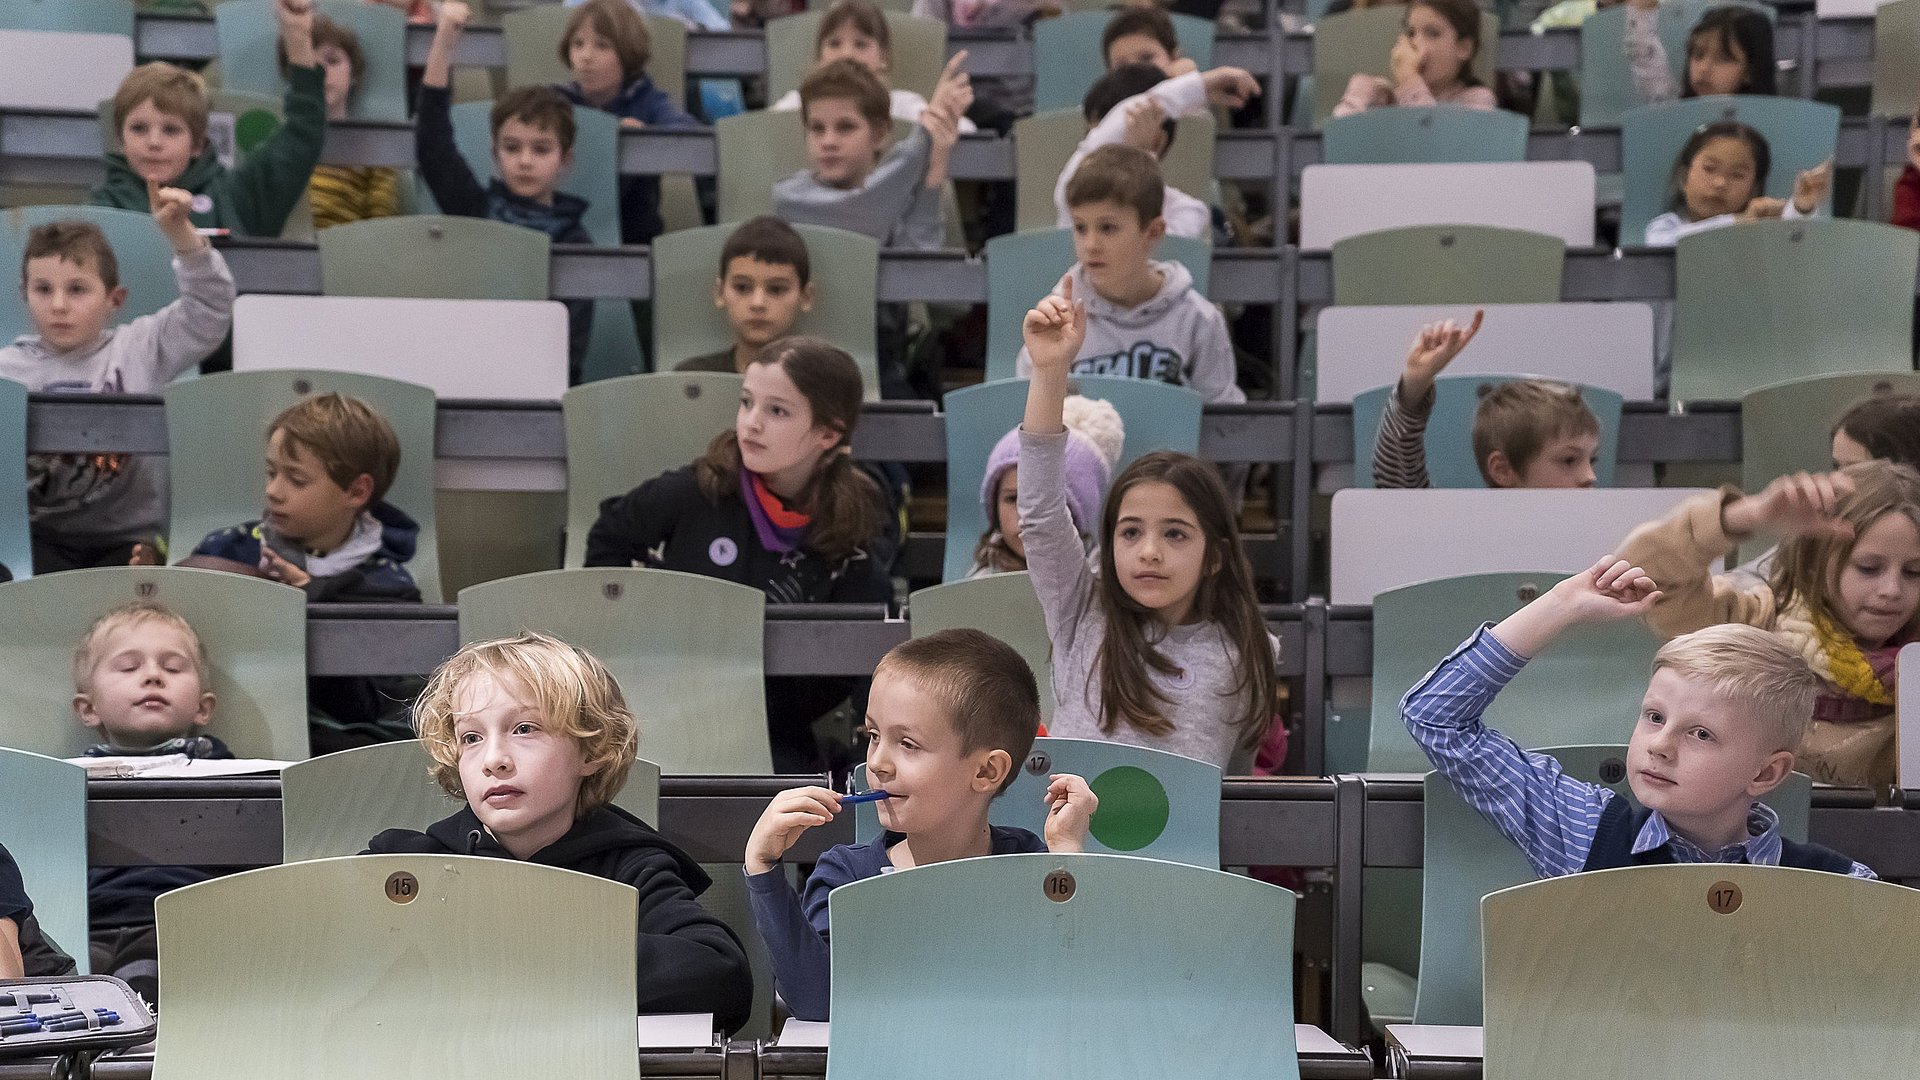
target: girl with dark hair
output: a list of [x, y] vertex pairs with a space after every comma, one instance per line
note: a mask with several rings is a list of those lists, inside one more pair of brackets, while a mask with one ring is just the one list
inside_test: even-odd
[[1777, 95], [1773, 24], [1767, 16], [1747, 6], [1729, 5], [1710, 8], [1688, 34], [1685, 75], [1681, 86], [1676, 89], [1665, 49], [1657, 36], [1658, 0], [1630, 0], [1626, 20], [1625, 47], [1635, 86], [1642, 100], [1652, 103], [1702, 96], [1742, 94]]
[[1418, 0], [1408, 6], [1402, 34], [1397, 38], [1390, 57], [1391, 80], [1368, 74], [1354, 74], [1332, 115], [1342, 117], [1377, 107], [1449, 105], [1488, 110], [1496, 108], [1495, 95], [1476, 76], [1471, 67], [1479, 49], [1481, 9], [1473, 0]]
[[1763, 195], [1772, 160], [1767, 140], [1749, 125], [1729, 120], [1705, 125], [1694, 132], [1677, 156], [1672, 172], [1670, 210], [1647, 224], [1645, 243], [1654, 247], [1672, 247], [1681, 237], [1740, 222], [1774, 218], [1802, 218], [1817, 214], [1831, 187], [1831, 161], [1799, 173], [1791, 200], [1772, 199]]

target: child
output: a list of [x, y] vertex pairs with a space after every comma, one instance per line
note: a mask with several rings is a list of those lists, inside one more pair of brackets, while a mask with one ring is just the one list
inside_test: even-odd
[[1725, 120], [1702, 126], [1686, 141], [1673, 167], [1671, 210], [1648, 223], [1645, 243], [1651, 247], [1673, 247], [1683, 237], [1732, 224], [1770, 218], [1798, 219], [1816, 215], [1831, 186], [1832, 161], [1799, 173], [1791, 201], [1769, 198], [1762, 195], [1770, 168], [1770, 148], [1757, 130], [1737, 121]]
[[1055, 701], [1051, 733], [1061, 737], [1110, 739], [1177, 753], [1227, 768], [1236, 748], [1253, 746], [1274, 718], [1277, 642], [1263, 622], [1229, 498], [1213, 466], [1185, 454], [1154, 452], [1137, 459], [1116, 479], [1102, 510], [1100, 572], [1093, 572], [1065, 501], [1063, 408], [1069, 368], [1080, 351], [1090, 318], [1070, 277], [1026, 316], [1023, 330], [1033, 373], [1020, 438], [1019, 511], [1028, 564], [1053, 646], [1051, 667]]
[[[891, 72], [891, 34], [884, 12], [868, 0], [840, 0], [830, 7], [818, 26], [814, 56], [816, 65], [823, 66], [840, 59], [855, 59], [884, 83]], [[929, 103], [913, 90], [894, 88], [889, 90], [891, 118], [916, 124]], [[798, 111], [801, 107], [801, 95], [796, 87], [769, 107], [778, 111]], [[975, 132], [976, 126], [962, 114], [956, 120], [961, 134]]]
[[[1641, 526], [1628, 537], [1621, 552], [1666, 584], [1663, 598], [1649, 613], [1648, 622], [1659, 634], [1674, 635], [1715, 623], [1740, 622], [1769, 630], [1805, 658], [1821, 681], [1810, 727], [1798, 748], [1802, 765], [1817, 781], [1867, 787], [1884, 799], [1895, 778], [1894, 745], [1895, 655], [1920, 635], [1920, 474], [1909, 466], [1873, 460], [1825, 475], [1796, 474], [1779, 478], [1757, 495], [1745, 496], [1731, 488], [1690, 498], [1664, 519]], [[1710, 565], [1738, 542], [1764, 530], [1783, 537], [1766, 584], [1711, 572]]]
[[[772, 603], [886, 603], [893, 599], [889, 571], [896, 545], [881, 490], [846, 453], [861, 411], [862, 383], [855, 362], [844, 351], [814, 338], [779, 339], [762, 350], [746, 371], [735, 427], [719, 435], [699, 460], [604, 501], [587, 539], [586, 566], [644, 566], [707, 575], [763, 589]], [[821, 761], [810, 725], [857, 688], [852, 680], [833, 678], [769, 678], [768, 712], [776, 772], [820, 771]]]
[[[639, 1013], [710, 1012], [728, 1033], [740, 1027], [750, 1011], [752, 976], [743, 949], [731, 929], [702, 909], [696, 898], [711, 884], [708, 875], [686, 854], [644, 822], [611, 803], [625, 783], [637, 754], [638, 726], [613, 676], [588, 652], [543, 634], [527, 634], [466, 645], [435, 672], [414, 713], [420, 739], [432, 758], [431, 774], [446, 794], [467, 804], [423, 832], [392, 828], [371, 839], [367, 854], [412, 853], [508, 858], [585, 873], [630, 885], [639, 892], [636, 1007]], [[565, 913], [532, 911], [535, 924]]]
[[1340, 118], [1377, 107], [1450, 105], [1485, 110], [1497, 108], [1495, 96], [1474, 74], [1472, 64], [1479, 47], [1481, 8], [1471, 0], [1418, 0], [1408, 6], [1404, 28], [1390, 54], [1391, 80], [1363, 73], [1353, 75], [1332, 115]]
[[[655, 86], [645, 70], [652, 42], [644, 20], [625, 0], [590, 0], [571, 14], [559, 46], [560, 59], [569, 66], [575, 81], [556, 87], [571, 103], [616, 114], [623, 128], [695, 126], [698, 122], [674, 105], [667, 93]], [[658, 176], [621, 176], [620, 181], [621, 242], [628, 245], [650, 244], [663, 228], [659, 210], [660, 185]]]
[[1628, 0], [1624, 44], [1636, 92], [1644, 102], [1655, 103], [1699, 96], [1743, 94], [1772, 95], [1777, 94], [1773, 26], [1768, 16], [1744, 6], [1729, 5], [1710, 8], [1688, 34], [1686, 80], [1676, 93], [1665, 49], [1657, 34], [1659, 0]]
[[[1082, 104], [1089, 130], [1056, 181], [1055, 194], [1058, 228], [1073, 227], [1072, 205], [1068, 196], [1069, 185], [1089, 156], [1101, 148], [1123, 143], [1147, 152], [1158, 162], [1170, 150], [1175, 132], [1174, 118], [1204, 112], [1207, 106], [1237, 108], [1259, 93], [1257, 82], [1242, 69], [1224, 67], [1167, 78], [1159, 67], [1132, 63], [1112, 69], [1091, 87]], [[1213, 211], [1202, 201], [1163, 182], [1162, 212], [1168, 234], [1206, 240], [1213, 236]]]
[[[0, 374], [38, 392], [152, 394], [217, 350], [229, 331], [236, 287], [222, 256], [197, 234], [190, 218], [191, 193], [146, 181], [153, 220], [176, 252], [172, 267], [181, 297], [158, 311], [115, 328], [108, 325], [128, 297], [119, 281], [115, 254], [99, 227], [84, 221], [57, 221], [31, 230], [22, 261], [21, 289], [37, 331], [0, 350]], [[30, 454], [28, 483], [34, 566], [41, 573], [158, 559], [165, 517], [165, 481], [148, 462], [133, 454]]]
[[25, 978], [25, 966], [20, 945], [20, 927], [32, 913], [32, 904], [26, 893], [23, 880], [16, 863], [4, 846], [0, 844], [0, 980]]
[[807, 829], [828, 823], [843, 810], [841, 794], [820, 786], [789, 789], [776, 796], [758, 820], [747, 842], [744, 867], [756, 923], [772, 957], [779, 991], [798, 1020], [829, 1019], [829, 893], [841, 885], [936, 862], [998, 854], [1081, 851], [1097, 801], [1083, 778], [1068, 773], [1050, 776], [1044, 843], [1027, 830], [989, 824], [990, 803], [1016, 780], [1041, 721], [1037, 685], [1031, 670], [1010, 646], [978, 630], [956, 628], [910, 640], [889, 651], [876, 668], [866, 719], [868, 784], [890, 796], [875, 804], [884, 833], [866, 844], [837, 846], [824, 853], [807, 882], [804, 903], [786, 882], [779, 861]]
[[[1581, 488], [1594, 486], [1600, 424], [1573, 387], [1542, 380], [1517, 380], [1482, 388], [1471, 437], [1475, 459], [1487, 486], [1499, 488]], [[1380, 488], [1429, 488], [1423, 432], [1435, 403], [1435, 379], [1477, 333], [1485, 313], [1478, 309], [1470, 326], [1462, 329], [1449, 320], [1424, 327], [1410, 350], [1402, 376], [1387, 399], [1373, 453], [1373, 483]]]
[[[589, 244], [593, 241], [582, 224], [587, 201], [556, 189], [571, 164], [576, 127], [571, 104], [551, 87], [523, 87], [509, 91], [495, 104], [490, 117], [493, 158], [499, 174], [482, 187], [457, 149], [452, 129], [450, 83], [452, 57], [471, 13], [461, 0], [447, 0], [441, 6], [420, 89], [416, 119], [416, 153], [421, 176], [444, 214], [488, 218], [532, 228], [547, 234], [554, 243]], [[578, 383], [592, 330], [592, 301], [568, 301], [570, 382]]]
[[[1149, 379], [1194, 388], [1210, 403], [1239, 403], [1246, 398], [1235, 382], [1236, 364], [1225, 321], [1219, 310], [1193, 289], [1191, 273], [1178, 261], [1156, 261], [1151, 256], [1166, 228], [1161, 209], [1165, 187], [1157, 162], [1146, 152], [1130, 146], [1103, 146], [1086, 157], [1064, 192], [1070, 208], [1076, 260], [1055, 293], [1084, 298], [1077, 306], [1086, 312], [1087, 332], [1074, 338], [1079, 351], [1072, 364], [1073, 373]], [[1035, 366], [1026, 348], [1017, 359], [1017, 372], [1024, 378]]]
[[[1063, 421], [1069, 433], [1064, 458], [1067, 507], [1090, 557], [1099, 547], [1099, 507], [1124, 446], [1124, 428], [1119, 414], [1110, 403], [1075, 394], [1065, 399]], [[1017, 493], [1019, 432], [1018, 425], [997, 442], [990, 454], [981, 484], [981, 496], [988, 524], [977, 544], [969, 579], [1027, 570], [1025, 547], [1020, 534]]]
[[771, 342], [790, 335], [799, 316], [811, 310], [814, 297], [808, 249], [799, 233], [779, 218], [764, 215], [745, 222], [730, 234], [721, 253], [719, 272], [714, 284], [714, 304], [725, 312], [733, 333], [733, 345], [714, 353], [681, 361], [675, 370], [745, 373], [755, 358]]
[[1169, 79], [1197, 71], [1194, 60], [1181, 56], [1174, 24], [1168, 14], [1156, 6], [1128, 6], [1117, 11], [1104, 30], [1102, 37], [1102, 55], [1108, 72], [1125, 65], [1144, 64], [1157, 68]]
[[1871, 459], [1884, 459], [1920, 470], [1920, 393], [1876, 393], [1853, 403], [1833, 428], [1831, 454], [1835, 469], [1842, 469]]
[[231, 171], [221, 164], [206, 138], [209, 106], [205, 85], [199, 75], [159, 61], [135, 68], [121, 84], [113, 99], [114, 122], [123, 150], [105, 155], [106, 177], [90, 194], [90, 203], [134, 210], [147, 209], [151, 184], [183, 189], [192, 194], [191, 219], [194, 226], [226, 228], [248, 236], [277, 236], [308, 185], [325, 137], [324, 76], [316, 61], [312, 35], [313, 7], [311, 0], [276, 0], [281, 45], [287, 58], [289, 87], [284, 99], [282, 122], [273, 135]]
[[1480, 629], [1409, 691], [1400, 704], [1407, 729], [1459, 795], [1516, 845], [1541, 878], [1633, 865], [1718, 862], [1778, 865], [1873, 877], [1871, 870], [1821, 846], [1785, 840], [1775, 811], [1758, 800], [1791, 774], [1817, 683], [1798, 654], [1775, 638], [1745, 626], [1714, 626], [1670, 641], [1660, 649], [1628, 750], [1628, 781], [1639, 810], [1609, 790], [1565, 776], [1554, 758], [1524, 750], [1480, 720], [1495, 695], [1561, 633], [1579, 624], [1613, 621], [1646, 613], [1661, 597], [1653, 579], [1629, 560], [1607, 556], [1583, 573], [1567, 578], [1498, 625]]
[[[321, 164], [314, 167], [307, 189], [315, 230], [356, 221], [393, 216], [401, 212], [399, 173], [395, 169], [378, 166], [361, 167]], [[326, 115], [329, 121], [347, 119], [352, 97], [359, 91], [366, 69], [365, 56], [355, 31], [322, 15], [315, 15], [312, 28], [313, 49], [316, 62], [323, 72]], [[278, 50], [282, 75], [291, 78], [291, 70], [284, 42]]]
[[1898, 180], [1895, 190], [1891, 223], [1898, 226], [1920, 230], [1920, 108], [1916, 108], [1914, 115], [1910, 117], [1907, 150], [1907, 162]]

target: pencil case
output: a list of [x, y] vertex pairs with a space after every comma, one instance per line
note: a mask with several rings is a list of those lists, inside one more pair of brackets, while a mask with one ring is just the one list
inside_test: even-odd
[[109, 976], [66, 976], [0, 981], [0, 1061], [33, 1057], [59, 1057], [78, 1054], [88, 1055], [139, 1045], [154, 1039], [157, 1025], [151, 1010], [125, 982]]

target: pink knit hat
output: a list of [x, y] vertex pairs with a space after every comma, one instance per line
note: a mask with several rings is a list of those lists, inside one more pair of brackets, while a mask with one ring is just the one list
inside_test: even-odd
[[[1117, 411], [1106, 401], [1071, 395], [1065, 399], [1064, 419], [1069, 434], [1064, 465], [1067, 504], [1077, 529], [1085, 536], [1094, 536], [1098, 532], [1101, 504], [1124, 445], [1124, 427]], [[995, 495], [1002, 474], [1019, 461], [1019, 430], [1017, 426], [998, 441], [990, 454], [982, 480], [981, 501], [989, 529], [996, 520]]]

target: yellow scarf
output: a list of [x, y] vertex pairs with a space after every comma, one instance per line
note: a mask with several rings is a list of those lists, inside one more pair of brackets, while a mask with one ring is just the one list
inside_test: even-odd
[[1828, 620], [1809, 611], [1803, 603], [1796, 603], [1777, 617], [1776, 632], [1797, 646], [1816, 674], [1843, 694], [1882, 707], [1891, 708], [1895, 704], [1893, 695], [1873, 670], [1864, 652], [1850, 634], [1836, 627]]

